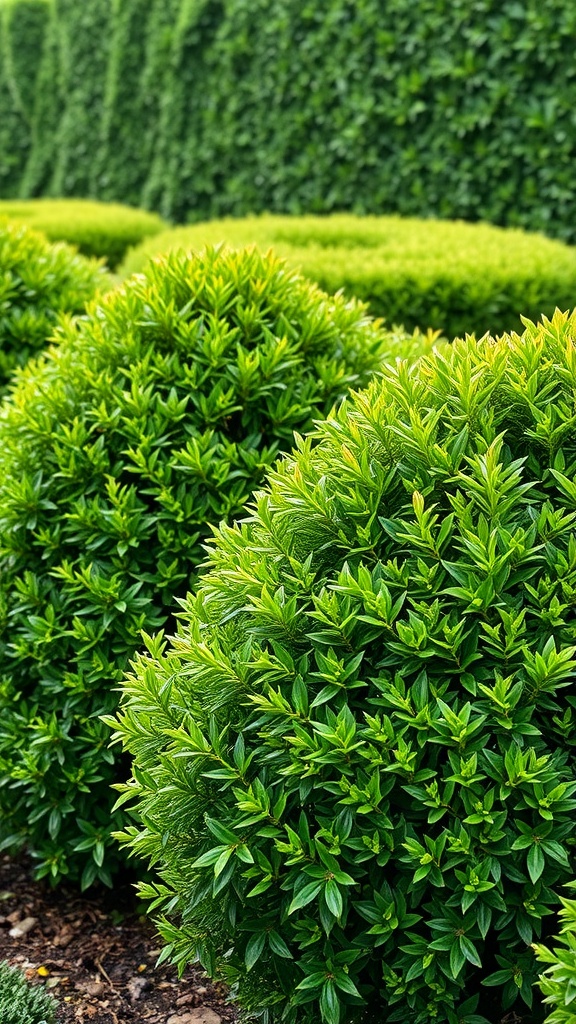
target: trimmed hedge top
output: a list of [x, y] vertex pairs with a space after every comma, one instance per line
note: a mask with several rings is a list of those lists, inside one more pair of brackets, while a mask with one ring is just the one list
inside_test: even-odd
[[0, 200], [0, 219], [4, 218], [25, 223], [41, 231], [51, 240], [61, 240], [74, 244], [84, 255], [103, 257], [111, 268], [116, 268], [129, 248], [166, 228], [165, 222], [157, 215], [144, 210], [112, 203], [102, 203], [89, 200], [37, 199], [33, 200]]
[[517, 336], [457, 342], [412, 367], [402, 362], [348, 402], [272, 472], [248, 520], [217, 532], [208, 573], [180, 617], [178, 636], [168, 644], [155, 637], [128, 676], [116, 733], [136, 760], [123, 799], [132, 798], [138, 821], [119, 838], [158, 867], [162, 882], [141, 887], [158, 913], [168, 955], [182, 967], [194, 958], [232, 983], [248, 1010], [272, 1009], [272, 1019], [339, 1024], [366, 1000], [381, 1021], [487, 1024], [522, 999], [530, 1006], [537, 968], [530, 944], [559, 904], [559, 890], [575, 874], [576, 810], [575, 708], [576, 484], [576, 317], [559, 313]]
[[109, 883], [119, 858], [109, 834], [124, 819], [112, 816], [110, 783], [126, 776], [107, 747], [110, 732], [97, 717], [117, 707], [116, 686], [141, 640], [140, 630], [155, 630], [168, 620], [196, 574], [212, 525], [235, 516], [281, 450], [291, 447], [295, 430], [305, 431], [352, 387], [366, 382], [402, 339], [383, 332], [360, 304], [328, 296], [274, 259], [251, 251], [221, 253], [212, 249], [195, 258], [173, 253], [90, 307], [88, 318], [61, 328], [58, 346], [22, 372], [16, 389], [0, 415], [0, 593], [3, 601], [0, 658], [0, 836], [8, 847], [26, 842], [38, 862], [38, 875], [81, 877], [83, 887], [97, 878]]
[[110, 280], [98, 261], [87, 259], [65, 244], [49, 244], [43, 236], [19, 224], [3, 224], [0, 220], [0, 391], [4, 391], [15, 367], [23, 365], [30, 356], [47, 345], [61, 314], [78, 314], [84, 311], [87, 302], [111, 284]]
[[391, 323], [403, 323], [407, 329], [433, 327], [452, 337], [474, 331], [478, 336], [490, 330], [494, 334], [521, 327], [520, 313], [534, 319], [572, 305], [576, 291], [576, 250], [557, 242], [517, 230], [500, 229], [489, 225], [389, 217], [359, 217], [343, 215], [292, 217], [268, 216], [231, 219], [172, 229], [149, 239], [128, 254], [119, 272], [125, 274], [142, 269], [148, 256], [179, 247], [197, 249], [203, 245], [224, 242], [234, 246], [253, 243], [265, 248], [272, 247], [303, 274], [331, 293], [341, 288], [369, 304], [372, 313]]

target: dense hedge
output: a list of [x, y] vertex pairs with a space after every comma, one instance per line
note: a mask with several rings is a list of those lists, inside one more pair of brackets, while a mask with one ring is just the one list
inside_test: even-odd
[[162, 882], [141, 886], [160, 918], [167, 954], [182, 966], [195, 959], [233, 983], [248, 1010], [272, 1009], [272, 1020], [339, 1023], [366, 999], [375, 1019], [413, 1024], [484, 1024], [531, 1000], [538, 967], [529, 943], [542, 935], [576, 866], [575, 639], [573, 604], [576, 588], [576, 439], [574, 429], [576, 318], [560, 313], [517, 336], [456, 342], [412, 367], [400, 363], [347, 403], [274, 470], [245, 522], [217, 531], [208, 572], [186, 603], [174, 641], [151, 637], [127, 678], [117, 732], [134, 758], [133, 780], [123, 789], [137, 810], [137, 821], [122, 837], [136, 853], [155, 862]]
[[[89, 39], [82, 27], [92, 19], [99, 27], [105, 0], [75, 6], [68, 0], [56, 0], [56, 17], [72, 23], [81, 35], [71, 45], [85, 71], [85, 88], [74, 71], [70, 80], [66, 53], [54, 64], [49, 46], [40, 78], [33, 154], [22, 187], [37, 192], [54, 186], [53, 167], [58, 163], [56, 182], [70, 192], [85, 186], [97, 124], [110, 174], [100, 166], [92, 184], [94, 195], [134, 202], [144, 198], [168, 217], [179, 221], [253, 212], [327, 212], [339, 210], [486, 220], [531, 228], [576, 241], [576, 199], [574, 191], [576, 76], [571, 50], [576, 27], [576, 10], [571, 0], [504, 4], [496, 0], [346, 0], [312, 3], [295, 0], [169, 0], [114, 0], [112, 22], [87, 65]], [[74, 120], [92, 108], [85, 153]], [[143, 91], [153, 80], [155, 97]], [[118, 156], [123, 150], [129, 155], [124, 167]]]
[[0, 221], [22, 222], [40, 231], [53, 241], [65, 241], [75, 245], [84, 255], [104, 258], [111, 268], [115, 268], [125, 255], [127, 250], [148, 237], [160, 232], [167, 225], [155, 214], [123, 205], [76, 199], [63, 200], [53, 199], [0, 201]]
[[0, 0], [0, 196], [16, 195], [19, 189], [23, 170], [29, 155], [32, 138], [31, 127], [36, 96], [36, 84], [49, 8], [47, 0]]
[[521, 328], [520, 313], [536, 320], [541, 314], [551, 316], [556, 306], [565, 309], [573, 305], [576, 294], [576, 249], [537, 235], [485, 225], [390, 217], [357, 217], [350, 215], [334, 215], [327, 217], [292, 217], [264, 216], [256, 218], [230, 219], [171, 229], [146, 240], [128, 255], [118, 273], [125, 274], [141, 270], [150, 255], [176, 248], [197, 249], [203, 245], [227, 242], [233, 245], [256, 243], [263, 249], [270, 247], [331, 294], [340, 288], [368, 303], [373, 314], [385, 318], [388, 323], [402, 323], [408, 328], [433, 326], [451, 337], [473, 331], [498, 333]]
[[221, 253], [213, 250], [195, 258], [178, 253], [159, 261], [90, 308], [88, 316], [64, 327], [44, 360], [28, 365], [0, 416], [0, 839], [11, 848], [26, 843], [36, 859], [39, 875], [109, 881], [119, 859], [109, 834], [122, 820], [112, 814], [111, 782], [125, 778], [125, 768], [107, 747], [110, 733], [97, 717], [118, 705], [116, 686], [141, 640], [140, 630], [154, 630], [167, 621], [194, 579], [213, 525], [236, 515], [279, 452], [292, 446], [294, 431], [304, 431], [352, 387], [367, 381], [386, 355], [427, 342], [385, 334], [358, 303], [330, 297], [273, 259], [253, 250]]
[[0, 394], [4, 394], [15, 369], [48, 344], [62, 315], [83, 314], [88, 302], [111, 285], [111, 280], [97, 261], [87, 259], [65, 244], [49, 244], [43, 236], [22, 225], [0, 222]]
[[[50, 194], [89, 196], [98, 190], [97, 172], [102, 145], [102, 114], [112, 26], [112, 0], [89, 0], [85, 3], [74, 0], [53, 0], [59, 31], [60, 69], [64, 99], [63, 113], [58, 125], [55, 153], [55, 162], [49, 188]], [[39, 131], [43, 132], [43, 125], [38, 125]], [[117, 148], [122, 148], [117, 138]]]

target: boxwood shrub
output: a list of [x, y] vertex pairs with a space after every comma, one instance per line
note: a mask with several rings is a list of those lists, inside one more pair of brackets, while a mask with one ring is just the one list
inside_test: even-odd
[[41, 987], [29, 985], [23, 973], [17, 968], [11, 966], [3, 960], [0, 964], [0, 1021], [4, 1024], [53, 1024], [57, 1004], [53, 997]]
[[576, 289], [576, 248], [519, 230], [507, 230], [488, 225], [391, 217], [357, 217], [349, 215], [291, 217], [267, 216], [224, 220], [173, 229], [147, 240], [127, 255], [120, 274], [141, 270], [148, 256], [177, 247], [197, 248], [205, 243], [257, 244], [264, 248], [272, 247], [302, 273], [330, 292], [342, 289], [368, 303], [373, 314], [384, 318], [390, 323], [404, 323], [408, 329], [432, 327], [451, 337], [475, 330], [476, 335], [521, 329], [520, 312], [536, 320], [541, 314], [551, 316], [556, 306], [567, 309], [573, 302]]
[[0, 219], [0, 392], [4, 391], [15, 367], [23, 364], [32, 354], [45, 347], [62, 313], [77, 314], [83, 312], [87, 302], [112, 282], [97, 261], [87, 259], [65, 244], [51, 244], [41, 235], [20, 224], [3, 223]]
[[8, 849], [25, 842], [37, 860], [39, 876], [80, 878], [84, 887], [97, 878], [108, 883], [119, 859], [110, 839], [114, 796], [108, 785], [127, 773], [107, 747], [110, 732], [97, 717], [116, 708], [118, 683], [140, 640], [140, 629], [154, 630], [165, 623], [193, 580], [212, 525], [236, 515], [280, 450], [291, 447], [294, 430], [304, 431], [351, 387], [364, 383], [400, 340], [382, 331], [360, 304], [328, 296], [277, 261], [253, 251], [208, 251], [196, 258], [178, 253], [158, 262], [89, 308], [89, 316], [58, 331], [59, 345], [23, 371], [9, 403], [0, 411], [0, 595], [3, 605], [0, 639], [0, 836]]
[[186, 602], [175, 639], [150, 638], [127, 677], [116, 733], [134, 758], [133, 776], [120, 796], [137, 810], [137, 820], [119, 838], [157, 867], [160, 881], [142, 885], [167, 943], [165, 954], [182, 966], [195, 959], [231, 983], [247, 1010], [269, 1009], [276, 1020], [338, 1024], [367, 1001], [377, 1020], [482, 1024], [531, 1002], [537, 968], [530, 944], [545, 933], [562, 885], [574, 875], [576, 834], [575, 732], [576, 444], [573, 395], [576, 382], [576, 316], [558, 313], [518, 335], [458, 341], [412, 366], [401, 362], [348, 402], [273, 470], [247, 519], [218, 531], [210, 557], [210, 570]]
[[49, 239], [73, 244], [85, 255], [105, 258], [109, 267], [115, 268], [130, 247], [159, 232], [166, 226], [160, 217], [150, 212], [118, 204], [78, 199], [39, 199], [35, 200], [0, 200], [0, 217], [25, 223], [44, 233]]

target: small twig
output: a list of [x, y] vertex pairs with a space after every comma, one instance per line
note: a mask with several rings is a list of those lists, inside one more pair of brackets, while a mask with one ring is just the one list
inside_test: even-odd
[[114, 985], [108, 974], [104, 968], [99, 960], [95, 960], [96, 965], [98, 969], [108, 983], [112, 991], [118, 994], [117, 990]]

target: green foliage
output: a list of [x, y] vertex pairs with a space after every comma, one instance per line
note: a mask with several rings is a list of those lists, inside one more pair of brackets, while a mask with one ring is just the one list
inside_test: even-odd
[[575, 727], [576, 457], [573, 396], [576, 383], [576, 315], [557, 314], [519, 335], [456, 342], [413, 366], [400, 362], [345, 404], [272, 471], [249, 518], [216, 534], [207, 572], [186, 602], [174, 641], [150, 638], [127, 678], [116, 734], [134, 758], [133, 778], [119, 790], [138, 815], [119, 839], [157, 866], [161, 881], [141, 886], [167, 943], [164, 956], [183, 966], [195, 959], [230, 982], [249, 1011], [268, 1007], [276, 1020], [338, 1024], [365, 1000], [386, 1022], [486, 1024], [488, 999], [500, 996], [506, 1013], [521, 1000], [530, 1005], [537, 968], [530, 945], [559, 904], [559, 887], [574, 875], [576, 834]]
[[[558, 940], [559, 946], [551, 950], [542, 944], [534, 944], [537, 959], [548, 966], [539, 979], [539, 986], [544, 997], [544, 1003], [551, 1008], [551, 1013], [546, 1018], [545, 1024], [573, 1024], [575, 1016], [576, 982], [576, 900], [561, 897], [562, 908], [559, 915], [562, 926]], [[576, 883], [572, 882], [569, 887], [574, 888]]]
[[53, 997], [38, 986], [33, 987], [29, 985], [20, 970], [3, 961], [0, 965], [0, 1021], [4, 1024], [53, 1024], [55, 1019], [56, 1003]]
[[[175, 34], [178, 27], [178, 16], [182, 0], [151, 0], [147, 26], [146, 51], [139, 86], [133, 99], [140, 118], [140, 132], [138, 158], [146, 168], [146, 178], [141, 199], [144, 206], [158, 210], [164, 186], [162, 177], [165, 155], [159, 147], [159, 122], [171, 114], [171, 104], [158, 86], [167, 75], [171, 74], [174, 88], [179, 88], [181, 83], [178, 73], [184, 70], [174, 65], [172, 58]], [[162, 132], [162, 140], [166, 139], [166, 133]]]
[[[0, 595], [4, 604], [0, 656], [0, 830], [6, 847], [25, 842], [37, 860], [38, 876], [81, 878], [84, 887], [97, 878], [108, 883], [120, 857], [109, 836], [125, 819], [112, 815], [111, 782], [127, 777], [124, 763], [107, 748], [110, 731], [97, 717], [117, 708], [116, 687], [141, 640], [140, 631], [162, 627], [194, 579], [212, 525], [236, 516], [279, 452], [292, 446], [294, 430], [306, 430], [352, 387], [367, 381], [386, 355], [403, 346], [400, 338], [384, 333], [359, 304], [327, 296], [276, 261], [253, 250], [221, 253], [213, 249], [195, 258], [178, 253], [159, 261], [90, 308], [88, 317], [64, 327], [46, 358], [27, 367], [0, 415]], [[408, 338], [408, 348], [424, 344], [426, 339]]]
[[[51, 194], [87, 196], [93, 194], [96, 184], [94, 180], [96, 163], [99, 157], [101, 143], [100, 132], [103, 115], [105, 80], [111, 31], [111, 0], [92, 0], [88, 3], [79, 3], [75, 0], [55, 0], [60, 39], [60, 63], [65, 99], [64, 111], [58, 127], [56, 161], [50, 188]], [[122, 149], [117, 140], [117, 148]]]
[[125, 274], [141, 270], [149, 256], [179, 247], [193, 249], [222, 242], [237, 245], [253, 243], [265, 248], [271, 247], [306, 276], [331, 293], [339, 289], [368, 303], [373, 314], [393, 323], [403, 323], [408, 328], [433, 326], [451, 338], [474, 330], [479, 335], [489, 331], [495, 334], [520, 327], [520, 312], [534, 319], [571, 305], [576, 291], [576, 249], [517, 230], [505, 230], [487, 225], [404, 219], [395, 217], [360, 217], [349, 215], [334, 215], [327, 217], [291, 217], [269, 216], [211, 222], [168, 230], [145, 241], [128, 254], [119, 272]]
[[[222, 0], [177, 0], [174, 13], [175, 27], [171, 40], [170, 58], [163, 80], [164, 84], [153, 159], [143, 192], [143, 202], [160, 210], [167, 217], [182, 213], [182, 190], [186, 189], [203, 208], [211, 205], [211, 193], [222, 184], [216, 168], [210, 166], [207, 171], [200, 167], [204, 159], [210, 162], [211, 141], [203, 139], [203, 121], [205, 117], [211, 78], [212, 64], [211, 50], [218, 27], [226, 20]], [[204, 82], [208, 88], [198, 89], [199, 82]], [[195, 151], [191, 154], [187, 153], [188, 146]]]
[[[576, 240], [576, 202], [573, 186], [576, 74], [571, 49], [576, 27], [576, 10], [571, 0], [503, 4], [493, 0], [331, 0], [330, 4], [295, 0], [169, 0], [163, 13], [161, 0], [114, 0], [109, 32], [101, 32], [106, 0], [74, 5], [70, 0], [59, 0], [38, 80], [32, 154], [22, 184], [22, 195], [77, 189], [88, 179], [97, 196], [138, 204], [144, 199], [173, 221], [196, 220], [255, 212], [320, 213], [344, 210], [490, 222], [536, 230], [571, 241]], [[93, 23], [98, 44], [90, 58], [88, 23]], [[96, 135], [102, 142], [102, 159], [92, 166]], [[88, 133], [85, 149], [79, 133]]]
[[114, 268], [125, 255], [128, 248], [161, 231], [165, 224], [156, 214], [122, 205], [77, 199], [68, 200], [48, 199], [0, 201], [0, 217], [29, 224], [52, 240], [72, 243], [85, 255], [105, 258], [109, 266]]
[[30, 356], [47, 345], [62, 314], [78, 314], [83, 312], [88, 301], [109, 284], [109, 279], [99, 263], [81, 256], [65, 244], [49, 244], [44, 237], [22, 225], [0, 222], [0, 393], [4, 392], [16, 366], [22, 366]]
[[61, 31], [55, 6], [55, 0], [46, 0], [48, 11], [42, 54], [34, 56], [34, 64], [37, 69], [36, 84], [30, 131], [31, 143], [27, 161], [22, 171], [18, 194], [25, 196], [49, 193], [54, 171], [58, 157], [58, 139], [60, 122], [65, 108], [65, 94], [63, 80], [63, 68], [61, 44]]
[[39, 58], [42, 51], [48, 13], [47, 0], [4, 0], [0, 4], [0, 196], [16, 196], [31, 144], [31, 123]]
[[105, 92], [100, 144], [96, 160], [96, 193], [100, 198], [113, 200], [121, 197], [124, 202], [138, 205], [148, 168], [142, 159], [142, 134], [144, 128], [139, 97], [139, 88], [145, 54], [147, 22], [151, 8], [150, 0], [111, 0], [111, 30], [110, 53], [105, 76]]

